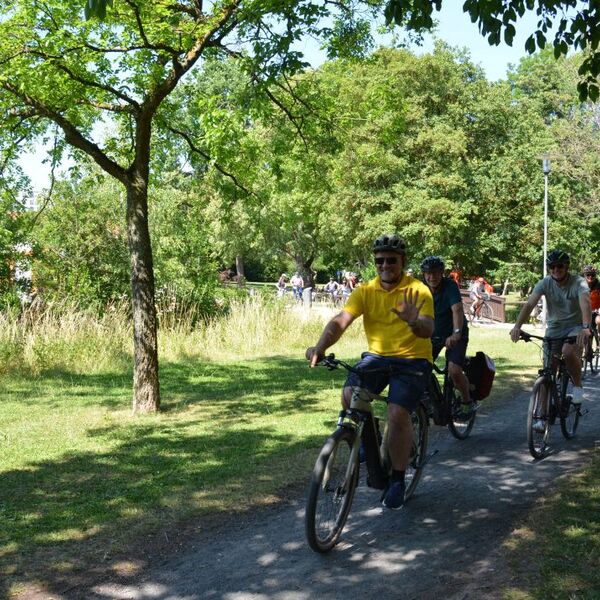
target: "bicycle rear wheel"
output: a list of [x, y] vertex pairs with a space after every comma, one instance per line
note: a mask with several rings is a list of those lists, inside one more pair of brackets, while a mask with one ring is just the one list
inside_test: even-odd
[[480, 307], [479, 316], [482, 323], [491, 323], [493, 320], [493, 313], [492, 309], [490, 305], [485, 303]]
[[572, 397], [572, 391], [573, 383], [570, 376], [567, 373], [559, 372], [557, 378], [557, 386], [560, 391], [560, 410], [559, 415], [562, 434], [566, 439], [570, 439], [575, 436], [579, 420], [579, 410], [575, 408], [571, 401]]
[[334, 432], [327, 440], [317, 459], [309, 486], [306, 505], [305, 528], [308, 543], [313, 551], [323, 553], [328, 552], [336, 545], [348, 517], [358, 480], [359, 473], [358, 452], [352, 457], [352, 449], [356, 441], [356, 432], [348, 427], [342, 427]]
[[476, 412], [472, 411], [468, 413], [464, 413], [460, 395], [457, 391], [453, 384], [449, 382], [446, 391], [447, 396], [445, 400], [449, 406], [450, 414], [448, 424], [448, 428], [453, 436], [460, 440], [464, 440], [469, 436], [474, 424], [476, 416]]
[[405, 500], [408, 500], [412, 496], [421, 477], [423, 468], [425, 464], [428, 440], [428, 433], [429, 423], [427, 413], [423, 405], [419, 403], [418, 409], [411, 414], [413, 430], [413, 443], [410, 460], [405, 473], [405, 481], [406, 485]]
[[529, 450], [532, 456], [536, 459], [543, 458], [547, 452], [550, 429], [549, 408], [551, 400], [551, 390], [550, 383], [543, 377], [539, 377], [534, 384], [529, 403], [527, 425], [527, 438]]

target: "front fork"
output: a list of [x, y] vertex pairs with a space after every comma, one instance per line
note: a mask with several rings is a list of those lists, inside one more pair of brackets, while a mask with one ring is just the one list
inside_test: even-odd
[[[352, 427], [356, 433], [355, 442], [352, 446], [349, 460], [346, 468], [346, 472], [344, 480], [344, 489], [341, 491], [345, 494], [347, 482], [351, 481], [351, 478], [358, 462], [358, 456], [364, 425], [364, 420], [359, 420], [357, 424], [353, 420]], [[329, 459], [325, 469], [325, 473], [323, 479], [323, 488], [328, 484], [331, 475], [330, 465], [335, 463], [336, 456], [338, 447], [336, 445]], [[346, 424], [346, 418], [349, 412], [345, 410], [340, 411], [337, 423], [338, 429], [350, 426]]]

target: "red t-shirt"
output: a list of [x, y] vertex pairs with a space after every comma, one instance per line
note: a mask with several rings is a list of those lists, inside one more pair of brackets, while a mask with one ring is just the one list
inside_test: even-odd
[[590, 299], [591, 309], [594, 311], [600, 310], [600, 283], [597, 279], [590, 287]]

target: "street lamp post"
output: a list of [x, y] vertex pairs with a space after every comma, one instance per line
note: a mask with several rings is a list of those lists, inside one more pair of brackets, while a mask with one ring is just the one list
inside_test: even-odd
[[543, 251], [544, 255], [543, 270], [544, 278], [547, 274], [547, 266], [546, 262], [547, 258], [547, 248], [548, 226], [548, 176], [551, 170], [549, 158], [544, 158], [542, 162], [545, 183], [544, 192], [544, 232]]
[[[547, 277], [547, 253], [548, 231], [548, 177], [551, 171], [550, 162], [549, 158], [542, 158], [542, 167], [544, 175], [544, 224], [543, 247], [543, 276]], [[546, 323], [547, 307], [545, 294], [542, 299], [543, 304], [542, 307], [542, 322], [545, 327]]]

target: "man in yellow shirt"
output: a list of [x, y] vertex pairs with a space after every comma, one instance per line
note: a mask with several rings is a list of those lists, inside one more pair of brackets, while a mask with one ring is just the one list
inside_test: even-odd
[[393, 472], [382, 502], [388, 508], [397, 509], [403, 506], [405, 493], [404, 474], [409, 461], [412, 442], [411, 414], [417, 407], [431, 371], [432, 353], [431, 338], [434, 327], [433, 297], [427, 285], [403, 273], [406, 262], [406, 243], [396, 235], [384, 235], [377, 238], [373, 245], [374, 258], [378, 276], [367, 284], [354, 290], [340, 313], [333, 317], [325, 327], [316, 346], [307, 348], [306, 355], [312, 368], [324, 357], [327, 349], [338, 341], [344, 332], [357, 317], [363, 316], [363, 323], [368, 342], [368, 348], [356, 367], [378, 369], [389, 366], [401, 366], [422, 375], [400, 374], [390, 376], [380, 373], [363, 376], [360, 381], [353, 373], [348, 377], [342, 395], [342, 404], [348, 408], [352, 393], [352, 387], [361, 384], [374, 393], [379, 393], [389, 384], [388, 405], [389, 449]]

